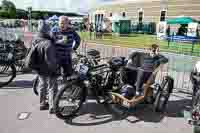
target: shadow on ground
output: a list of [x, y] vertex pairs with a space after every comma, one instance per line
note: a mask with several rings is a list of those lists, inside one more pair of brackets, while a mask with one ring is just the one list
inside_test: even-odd
[[[74, 117], [67, 120], [65, 120], [65, 123], [72, 125], [79, 126], [93, 126], [108, 123], [116, 120], [120, 120], [125, 119], [123, 118], [127, 116], [122, 116], [117, 118], [115, 117], [105, 109], [104, 105], [99, 104], [95, 103], [86, 103], [88, 104], [84, 104], [84, 105], [79, 113]], [[82, 119], [83, 118], [85, 119]]]
[[[89, 103], [85, 104], [80, 113], [75, 117], [69, 119], [65, 121], [68, 124], [78, 126], [91, 126], [108, 123], [112, 121], [115, 121], [126, 120], [131, 123], [133, 124], [141, 121], [148, 122], [158, 123], [161, 122], [164, 117], [178, 117], [176, 118], [184, 117], [184, 111], [190, 111], [191, 100], [189, 99], [180, 99], [182, 100], [169, 101], [167, 107], [166, 111], [163, 113], [155, 112], [154, 109], [153, 105], [147, 105], [143, 104], [139, 105], [135, 108], [130, 109], [126, 115], [121, 116], [123, 117], [117, 117], [119, 118], [114, 117], [105, 109], [103, 105], [101, 105], [94, 103]], [[80, 118], [84, 116], [86, 115], [88, 119], [87, 119], [84, 117], [84, 120], [80, 120], [82, 119]], [[134, 120], [130, 120], [129, 117], [134, 117]]]
[[33, 84], [33, 81], [27, 80], [17, 80], [10, 83], [10, 84], [2, 88], [5, 89], [19, 89], [32, 88]]

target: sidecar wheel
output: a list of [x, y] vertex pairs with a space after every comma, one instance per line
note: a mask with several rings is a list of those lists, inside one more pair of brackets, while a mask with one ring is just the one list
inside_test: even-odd
[[169, 99], [171, 92], [172, 94], [173, 84], [173, 79], [169, 77], [166, 77], [163, 81], [161, 85], [161, 88], [157, 94], [154, 104], [155, 110], [157, 112], [164, 112], [164, 111], [166, 108], [167, 103]]
[[166, 107], [166, 105], [168, 101], [169, 97], [167, 97], [163, 96], [161, 92], [157, 95], [155, 102], [154, 101], [155, 111], [158, 112], [164, 112], [164, 111]]

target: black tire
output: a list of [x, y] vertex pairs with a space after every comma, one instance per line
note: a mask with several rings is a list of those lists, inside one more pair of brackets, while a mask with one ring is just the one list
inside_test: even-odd
[[167, 103], [169, 99], [171, 92], [172, 94], [173, 88], [173, 82], [174, 82], [172, 78], [170, 77], [165, 77], [162, 83], [161, 84], [161, 89], [159, 89], [154, 102], [155, 111], [158, 112], [164, 112], [164, 111], [166, 108]]
[[200, 127], [198, 126], [194, 126], [193, 129], [193, 133], [199, 133], [200, 131]]
[[[7, 66], [9, 65], [5, 65], [6, 67], [7, 70], [5, 71], [0, 72], [0, 87], [3, 87], [7, 85], [13, 81], [13, 80], [16, 76], [16, 68], [14, 64], [10, 64], [12, 65]], [[0, 66], [4, 66], [4, 65], [0, 65]]]
[[[80, 109], [82, 105], [86, 98], [87, 94], [87, 93], [86, 89], [82, 85], [75, 81], [71, 81], [73, 82], [68, 82], [66, 86], [65, 84], [58, 92], [55, 98], [54, 103], [54, 107], [56, 116], [61, 119], [65, 120], [76, 115], [76, 114]], [[64, 97], [65, 95], [64, 99], [65, 101], [70, 100], [72, 100], [67, 102], [69, 102], [74, 103], [71, 101], [79, 100], [77, 107], [73, 108], [70, 106], [60, 107], [59, 103], [63, 98], [62, 98], [64, 93]], [[68, 107], [67, 110], [68, 113], [67, 114], [63, 114], [63, 110], [67, 107]]]
[[200, 91], [199, 89], [193, 98], [192, 106], [193, 110], [197, 105], [200, 105]]
[[39, 89], [38, 85], [39, 87], [39, 76], [36, 76], [36, 77], [33, 82], [33, 91], [36, 96], [40, 95], [39, 94], [38, 87]]
[[197, 87], [193, 88], [192, 99], [192, 106], [196, 106], [194, 105], [196, 100], [196, 99], [198, 96], [199, 94], [200, 96], [199, 87], [195, 86]]

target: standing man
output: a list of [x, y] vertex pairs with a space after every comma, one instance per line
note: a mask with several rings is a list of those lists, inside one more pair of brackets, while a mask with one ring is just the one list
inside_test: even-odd
[[94, 30], [93, 25], [93, 23], [91, 23], [89, 29], [90, 27], [89, 31], [90, 29], [90, 41], [92, 39], [92, 35]]
[[[70, 21], [67, 16], [60, 16], [59, 21], [59, 32], [53, 32], [53, 37], [55, 41], [56, 47], [56, 54], [59, 65], [63, 70], [64, 72], [65, 77], [70, 76], [72, 73], [72, 51], [77, 49], [79, 47], [81, 40], [79, 35], [75, 32], [70, 25]], [[73, 47], [73, 45], [75, 41], [75, 45]]]
[[[57, 90], [57, 76], [56, 72], [57, 70], [57, 64], [55, 47], [53, 43], [53, 41], [50, 37], [50, 27], [44, 21], [40, 21], [38, 29], [39, 33], [38, 34], [34, 39], [32, 43], [32, 46], [28, 56], [27, 55], [26, 65], [32, 69], [36, 71], [39, 77], [39, 86], [40, 94], [39, 92], [40, 98], [40, 110], [45, 110], [49, 108], [49, 114], [54, 113], [53, 104], [53, 100], [56, 94]], [[47, 100], [47, 90], [49, 95], [48, 98], [48, 103]]]

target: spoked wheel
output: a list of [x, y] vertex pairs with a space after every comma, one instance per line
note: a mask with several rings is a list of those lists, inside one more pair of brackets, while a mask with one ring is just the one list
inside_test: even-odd
[[200, 114], [199, 116], [200, 108], [200, 90], [198, 90], [196, 95], [194, 96], [192, 105], [192, 109], [191, 113], [192, 115], [192, 119], [198, 121], [200, 120]]
[[193, 102], [192, 104], [193, 110], [196, 106], [200, 106], [200, 91], [199, 89], [193, 98]]
[[9, 64], [11, 65], [0, 65], [0, 67], [3, 67], [5, 69], [2, 71], [0, 71], [0, 87], [2, 87], [8, 85], [11, 81], [12, 83], [12, 81], [16, 76], [16, 69], [14, 64]]
[[86, 95], [87, 93], [85, 89], [79, 85], [78, 84], [77, 82], [73, 82], [69, 83], [68, 81], [68, 84], [62, 87], [58, 92], [55, 98], [54, 104], [56, 116], [61, 119], [66, 119], [73, 116], [78, 112], [86, 98]]
[[169, 77], [166, 77], [163, 81], [161, 85], [161, 89], [159, 89], [157, 94], [156, 97], [154, 104], [155, 108], [155, 111], [158, 112], [163, 112], [165, 109], [171, 93], [172, 93], [173, 87], [173, 79]]
[[36, 76], [35, 80], [34, 78], [33, 87], [33, 91], [36, 96], [40, 95], [39, 94], [39, 89], [38, 91], [39, 87], [39, 76]]
[[4, 72], [4, 71], [7, 66], [0, 66], [0, 73]]
[[2, 65], [1, 68], [0, 73], [4, 73], [5, 72], [9, 69], [9, 65]]

